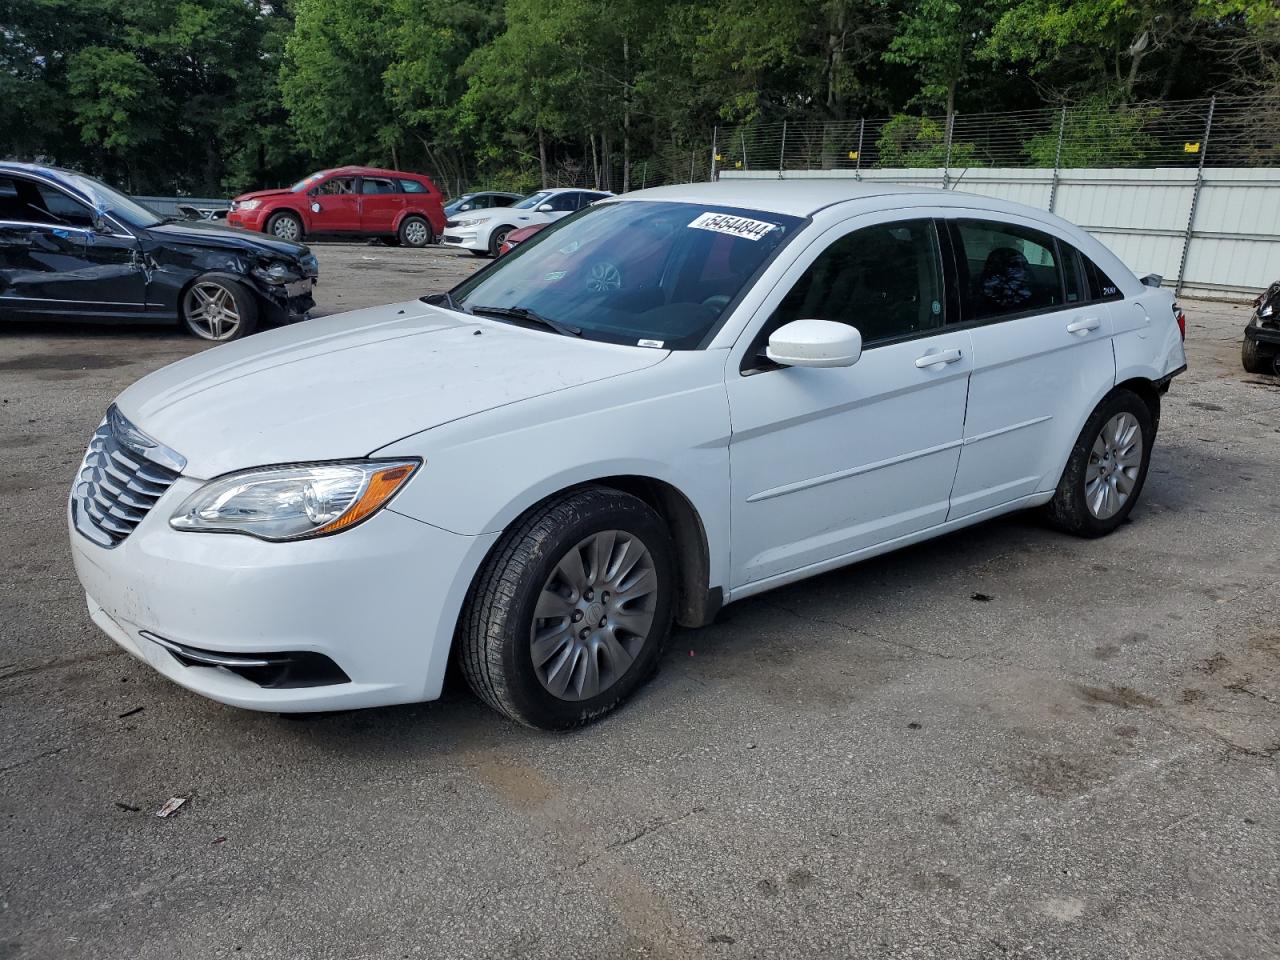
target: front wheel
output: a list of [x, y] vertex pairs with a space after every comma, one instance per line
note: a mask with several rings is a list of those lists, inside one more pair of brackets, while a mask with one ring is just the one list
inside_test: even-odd
[[240, 283], [227, 277], [210, 275], [200, 278], [189, 287], [183, 297], [180, 313], [180, 318], [186, 330], [199, 338], [216, 342], [225, 342], [241, 338], [253, 332], [257, 323], [257, 304], [251, 292]]
[[643, 500], [607, 488], [585, 488], [565, 494], [532, 511], [503, 537], [483, 566], [471, 590], [459, 627], [458, 652], [462, 670], [474, 692], [494, 709], [523, 724], [544, 729], [564, 729], [584, 724], [614, 709], [652, 675], [671, 626], [675, 583], [673, 550], [669, 532], [660, 517]]
[[303, 235], [303, 226], [299, 217], [295, 214], [287, 212], [279, 212], [272, 215], [268, 220], [265, 226], [265, 232], [279, 239], [294, 242], [300, 241]]
[[1146, 477], [1155, 436], [1155, 422], [1151, 410], [1143, 399], [1129, 390], [1121, 389], [1108, 396], [1091, 414], [1074, 446], [1056, 492], [1046, 508], [1050, 522], [1066, 532], [1085, 537], [1099, 537], [1112, 532], [1128, 517], [1141, 493]]
[[490, 237], [489, 246], [489, 256], [495, 258], [499, 255], [500, 249], [507, 236], [514, 228], [510, 226], [504, 225], [494, 229]]
[[1250, 338], [1246, 335], [1243, 341], [1242, 350], [1242, 366], [1245, 371], [1254, 374], [1262, 374], [1272, 372], [1273, 363], [1269, 363], [1260, 353], [1257, 341]]

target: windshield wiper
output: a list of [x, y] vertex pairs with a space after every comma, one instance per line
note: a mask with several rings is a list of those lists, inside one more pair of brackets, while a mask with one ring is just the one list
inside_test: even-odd
[[507, 318], [531, 323], [548, 328], [559, 334], [568, 336], [581, 337], [583, 332], [580, 328], [547, 318], [525, 307], [518, 307], [479, 306], [470, 308], [470, 312], [477, 315], [485, 315], [500, 318]]
[[468, 313], [470, 312], [457, 303], [450, 292], [441, 293], [419, 297], [420, 301], [432, 306], [442, 306], [450, 310], [463, 313]]

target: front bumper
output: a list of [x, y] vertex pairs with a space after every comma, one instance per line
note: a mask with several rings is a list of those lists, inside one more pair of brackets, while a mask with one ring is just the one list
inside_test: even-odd
[[262, 232], [265, 218], [262, 208], [252, 210], [235, 209], [229, 212], [226, 219], [229, 225], [245, 229]]
[[1271, 348], [1270, 353], [1280, 348], [1280, 327], [1259, 325], [1255, 320], [1244, 330], [1244, 337]]
[[474, 228], [459, 228], [446, 226], [440, 241], [441, 245], [476, 251], [488, 251], [489, 230], [479, 231]]
[[[470, 579], [497, 535], [470, 537], [457, 535], [384, 509], [364, 524], [334, 536], [291, 543], [270, 543], [242, 535], [177, 532], [166, 523], [177, 505], [201, 484], [180, 477], [129, 535], [113, 549], [102, 548], [70, 527], [73, 559], [93, 621], [124, 649], [183, 687], [223, 703], [249, 709], [277, 712], [322, 711], [428, 700], [439, 696], [455, 625]], [[235, 667], [242, 659], [300, 658], [309, 652], [332, 661], [348, 680], [299, 686], [264, 685], [264, 675]], [[208, 662], [216, 654], [227, 656], [230, 667]]]

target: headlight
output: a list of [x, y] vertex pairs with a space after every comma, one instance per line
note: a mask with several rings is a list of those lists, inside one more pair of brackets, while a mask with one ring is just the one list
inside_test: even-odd
[[1273, 312], [1273, 306], [1269, 304], [1261, 308], [1260, 313], [1260, 317], [1270, 317]]
[[303, 539], [335, 533], [360, 523], [384, 506], [419, 467], [421, 460], [368, 460], [257, 468], [228, 475], [208, 482], [186, 499], [169, 520], [175, 530], [240, 533], [271, 541]]
[[282, 261], [273, 261], [266, 265], [255, 267], [253, 272], [260, 278], [269, 283], [286, 283], [296, 281], [303, 277], [299, 267]]
[[482, 222], [482, 219], [464, 219], [455, 221], [453, 225], [457, 227], [466, 227], [473, 226]]
[[247, 210], [253, 210], [257, 208], [261, 205], [262, 201], [258, 199], [251, 199], [249, 200], [241, 201], [236, 204], [236, 209]]

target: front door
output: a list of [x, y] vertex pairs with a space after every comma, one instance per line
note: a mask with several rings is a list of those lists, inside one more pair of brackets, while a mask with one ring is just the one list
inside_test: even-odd
[[310, 231], [319, 233], [338, 232], [359, 232], [361, 228], [360, 198], [357, 192], [358, 178], [351, 176], [338, 176], [330, 178], [311, 191], [311, 220]]
[[[740, 364], [727, 373], [733, 430], [730, 450], [732, 485], [732, 586], [733, 590], [840, 559], [944, 522], [962, 441], [971, 345], [968, 331], [948, 328], [939, 240], [933, 220], [890, 220], [891, 213], [859, 218], [832, 230], [804, 252], [757, 315], [765, 318]], [[769, 332], [787, 322], [808, 317], [852, 324], [864, 335], [864, 351], [858, 362], [847, 368], [822, 369], [772, 366], [758, 357]]]
[[957, 219], [950, 221], [965, 320], [979, 324], [972, 329], [974, 349], [964, 444], [952, 497], [950, 519], [970, 516], [1053, 487], [1081, 426], [1082, 418], [1115, 377], [1110, 308], [1103, 302], [1090, 302], [1075, 249], [1024, 222]]
[[144, 317], [147, 283], [138, 241], [122, 228], [106, 220], [106, 229], [94, 230], [92, 211], [77, 199], [42, 181], [13, 176], [0, 178], [0, 315], [11, 317]]

